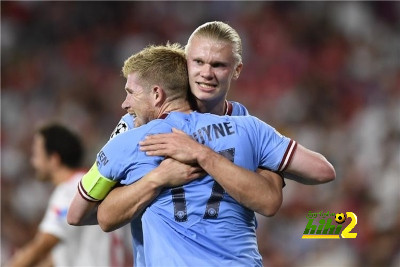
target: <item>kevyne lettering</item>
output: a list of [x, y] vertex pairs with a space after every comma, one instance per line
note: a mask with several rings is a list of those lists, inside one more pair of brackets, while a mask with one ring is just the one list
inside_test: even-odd
[[207, 141], [212, 141], [221, 137], [224, 137], [230, 135], [235, 134], [233, 127], [230, 122], [223, 122], [225, 123], [211, 124], [206, 126], [198, 129], [194, 132], [192, 133], [192, 137], [198, 142], [203, 144]]

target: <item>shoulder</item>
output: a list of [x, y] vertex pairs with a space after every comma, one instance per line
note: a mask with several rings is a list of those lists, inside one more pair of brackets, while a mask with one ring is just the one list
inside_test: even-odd
[[189, 122], [191, 122], [193, 119], [192, 115], [198, 113], [196, 112], [187, 113], [177, 112], [172, 112], [164, 119], [159, 119], [151, 122], [154, 122], [154, 127], [152, 127], [152, 131], [154, 131], [154, 129], [158, 129], [160, 131], [164, 131], [169, 132], [172, 128], [172, 127], [176, 128], [181, 129], [185, 128]]
[[256, 117], [251, 115], [246, 115], [248, 116], [231, 116], [230, 119], [234, 121], [238, 126], [243, 128], [247, 131], [250, 132], [250, 131], [258, 133], [264, 132], [262, 133], [270, 133], [276, 131], [273, 127]]
[[242, 104], [238, 102], [234, 101], [228, 101], [232, 106], [232, 111], [231, 115], [234, 116], [242, 116], [249, 115], [249, 113], [246, 107]]
[[128, 113], [122, 117], [113, 131], [110, 137], [110, 139], [111, 139], [117, 135], [118, 135], [134, 128], [134, 123], [135, 117], [132, 115]]
[[163, 120], [154, 120], [144, 125], [119, 134], [107, 142], [107, 143], [98, 154], [97, 159], [101, 161], [99, 162], [106, 161], [105, 157], [108, 159], [113, 158], [113, 161], [120, 159], [129, 155], [135, 154], [138, 150], [138, 143], [145, 138], [145, 136], [149, 134], [160, 133], [165, 132], [165, 129], [171, 129], [171, 127], [164, 123]]
[[96, 163], [98, 170], [102, 176], [112, 180], [116, 180], [120, 179], [124, 172], [127, 167], [136, 160], [139, 149], [138, 142], [143, 139], [146, 132], [146, 127], [138, 127], [117, 135], [106, 143], [97, 154], [96, 159]]
[[250, 115], [245, 115], [239, 116], [234, 115], [230, 116], [226, 116], [227, 118], [228, 119], [236, 122], [240, 124], [257, 124], [259, 120], [260, 121], [257, 117]]
[[143, 127], [134, 128], [128, 131], [120, 133], [109, 140], [103, 148], [104, 149], [111, 150], [116, 149], [125, 148], [129, 149], [130, 148], [140, 140], [146, 132], [146, 127], [142, 126]]

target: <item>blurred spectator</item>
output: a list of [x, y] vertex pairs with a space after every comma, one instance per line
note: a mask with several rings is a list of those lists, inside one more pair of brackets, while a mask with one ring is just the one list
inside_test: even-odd
[[[85, 172], [79, 169], [84, 151], [79, 137], [62, 125], [54, 124], [49, 124], [41, 127], [35, 134], [33, 141], [31, 162], [36, 172], [37, 178], [42, 181], [51, 182], [55, 187], [50, 199], [45, 215], [40, 224], [39, 229], [31, 240], [21, 248], [17, 250], [6, 265], [19, 267], [24, 266], [50, 265], [55, 266], [126, 266], [131, 262], [132, 256], [130, 245], [129, 232], [124, 232], [126, 227], [119, 229], [111, 234], [105, 233], [97, 226], [74, 227], [68, 224], [66, 219], [68, 208], [76, 191], [77, 185]], [[25, 204], [30, 203], [35, 203], [37, 192], [31, 187], [20, 188], [21, 194], [16, 194], [17, 203], [26, 198]], [[35, 214], [25, 215], [33, 205], [27, 205], [19, 208], [21, 214], [24, 218], [32, 218]], [[17, 232], [17, 229], [9, 229]]]

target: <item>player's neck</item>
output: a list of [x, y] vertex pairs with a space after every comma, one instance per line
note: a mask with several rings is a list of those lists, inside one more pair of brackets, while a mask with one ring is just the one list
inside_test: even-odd
[[78, 170], [68, 168], [68, 167], [63, 166], [58, 168], [52, 173], [52, 180], [53, 184], [58, 185], [70, 179], [77, 171]]
[[175, 99], [175, 100], [167, 102], [165, 102], [158, 112], [158, 116], [156, 117], [160, 117], [162, 114], [171, 112], [176, 111], [185, 113], [189, 113], [193, 110], [192, 109], [189, 104], [185, 99]]
[[216, 102], [209, 102], [201, 101], [197, 100], [197, 108], [199, 112], [204, 113], [209, 113], [219, 115], [224, 115], [226, 112], [227, 107], [226, 106], [226, 101], [227, 100], [223, 99], [219, 101], [215, 103]]

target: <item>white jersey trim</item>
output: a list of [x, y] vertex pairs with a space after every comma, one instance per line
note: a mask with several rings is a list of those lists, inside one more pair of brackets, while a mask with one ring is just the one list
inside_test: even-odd
[[82, 198], [83, 198], [88, 201], [95, 202], [101, 201], [99, 200], [98, 200], [89, 196], [85, 190], [82, 185], [82, 181], [81, 180], [78, 184], [78, 191]]
[[297, 142], [293, 140], [290, 140], [289, 144], [286, 150], [280, 165], [279, 166], [278, 171], [282, 172], [283, 171], [287, 168], [291, 161], [295, 151], [297, 147]]

